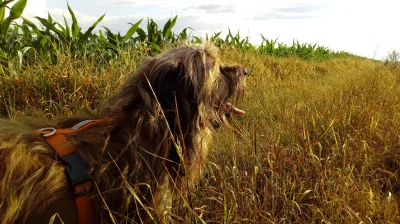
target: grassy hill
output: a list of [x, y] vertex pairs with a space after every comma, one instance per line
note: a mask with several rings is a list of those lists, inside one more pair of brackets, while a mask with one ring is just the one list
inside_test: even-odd
[[[216, 133], [204, 179], [190, 192], [185, 192], [186, 200], [191, 198], [193, 210], [207, 222], [218, 222], [229, 223], [238, 222], [269, 223], [282, 222], [319, 223], [323, 221], [332, 223], [387, 222], [400, 222], [399, 208], [400, 128], [400, 72], [376, 61], [354, 57], [333, 59], [325, 61], [312, 61], [295, 58], [278, 58], [226, 47], [221, 51], [223, 62], [244, 64], [250, 71], [245, 98], [239, 107], [247, 111], [245, 117], [233, 117], [231, 128], [224, 128]], [[21, 114], [36, 115], [45, 113], [48, 117], [59, 115], [70, 115], [80, 110], [84, 106], [92, 108], [114, 92], [128, 75], [135, 70], [136, 62], [122, 61], [103, 69], [95, 69], [82, 61], [60, 56], [60, 63], [52, 66], [37, 64], [31, 66], [17, 76], [1, 76], [2, 101], [0, 109], [12, 118], [18, 118]], [[177, 207], [173, 213], [185, 220], [192, 218], [185, 207]]]
[[235, 119], [234, 129], [228, 132], [224, 130], [217, 134], [207, 176], [194, 194], [196, 198], [197, 206], [203, 208], [205, 220], [229, 223], [237, 222], [272, 223], [313, 223], [329, 222], [334, 223], [378, 223], [383, 222], [396, 223], [400, 221], [399, 204], [400, 132], [400, 102], [399, 71], [390, 70], [380, 62], [358, 58], [334, 59], [323, 62], [306, 61], [296, 58], [276, 58], [251, 54], [244, 54], [229, 50], [223, 52], [224, 60], [231, 61], [237, 60], [252, 69], [245, 98], [241, 106], [246, 112], [246, 116]]

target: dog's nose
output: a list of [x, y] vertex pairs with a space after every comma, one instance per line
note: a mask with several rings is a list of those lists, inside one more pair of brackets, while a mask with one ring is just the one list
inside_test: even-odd
[[246, 68], [243, 68], [244, 72], [243, 70], [244, 74], [244, 76], [247, 76], [248, 74], [248, 72]]

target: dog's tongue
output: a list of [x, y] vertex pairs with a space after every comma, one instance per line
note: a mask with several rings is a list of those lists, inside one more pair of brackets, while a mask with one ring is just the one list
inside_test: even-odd
[[245, 115], [245, 111], [242, 110], [236, 107], [230, 103], [227, 103], [227, 107], [228, 107], [231, 113], [236, 114], [241, 116]]
[[234, 106], [232, 106], [232, 113], [242, 116], [244, 116], [245, 115], [245, 111], [242, 110]]

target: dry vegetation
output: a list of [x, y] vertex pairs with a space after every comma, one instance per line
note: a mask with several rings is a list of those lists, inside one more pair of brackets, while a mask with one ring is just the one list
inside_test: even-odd
[[[395, 223], [400, 222], [399, 208], [400, 184], [399, 179], [400, 157], [400, 101], [400, 71], [390, 69], [381, 62], [359, 58], [333, 59], [323, 62], [307, 61], [296, 58], [276, 58], [224, 47], [222, 51], [223, 61], [243, 64], [250, 69], [246, 95], [240, 107], [246, 110], [246, 116], [232, 118], [232, 127], [224, 128], [216, 133], [209, 162], [204, 177], [196, 187], [188, 192], [183, 192], [176, 202], [183, 205], [174, 207], [175, 220], [182, 221], [221, 223], [243, 222], [248, 223], [322, 223], [379, 223], [384, 222]], [[66, 56], [59, 65], [43, 67], [39, 64], [30, 67], [18, 76], [1, 76], [0, 86], [2, 90], [1, 111], [7, 111], [9, 117], [16, 119], [22, 114], [35, 115], [45, 112], [49, 116], [74, 113], [84, 106], [93, 107], [114, 92], [131, 71], [135, 69], [135, 63], [121, 62], [116, 66], [94, 70]], [[191, 208], [202, 220], [192, 214]]]
[[335, 59], [324, 62], [308, 62], [294, 58], [284, 58], [280, 59], [247, 55], [232, 51], [224, 51], [224, 58], [229, 61], [238, 59], [252, 69], [252, 74], [248, 80], [247, 94], [242, 106], [247, 112], [244, 118], [235, 120], [235, 128], [230, 133], [222, 132], [215, 137], [215, 146], [207, 172], [207, 176], [194, 194], [197, 207], [202, 208], [205, 220], [225, 223], [240, 222], [269, 223], [309, 223], [313, 222], [344, 223], [400, 223], [399, 204], [400, 134], [400, 89], [399, 85], [400, 75], [399, 71], [389, 70], [380, 62], [364, 59], [351, 58], [347, 59]]

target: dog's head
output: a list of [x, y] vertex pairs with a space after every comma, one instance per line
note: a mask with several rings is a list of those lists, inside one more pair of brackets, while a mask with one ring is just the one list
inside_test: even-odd
[[[244, 67], [236, 65], [225, 65], [220, 62], [218, 48], [210, 43], [202, 45], [187, 45], [168, 50], [155, 57], [145, 60], [142, 65], [133, 76], [129, 78], [122, 88], [121, 92], [108, 101], [107, 108], [114, 112], [106, 115], [115, 117], [126, 116], [131, 119], [136, 116], [141, 118], [149, 130], [153, 129], [158, 132], [167, 131], [163, 127], [166, 120], [170, 129], [174, 135], [179, 135], [190, 138], [205, 128], [224, 122], [226, 115], [232, 113], [244, 115], [243, 111], [234, 106], [243, 96], [244, 92], [245, 78], [247, 71]], [[185, 139], [185, 145], [189, 144]]]
[[179, 127], [184, 135], [192, 133], [198, 129], [218, 123], [224, 122], [226, 115], [233, 113], [243, 115], [245, 112], [233, 106], [244, 96], [245, 75], [247, 75], [247, 71], [244, 67], [236, 65], [225, 65], [220, 63], [218, 53], [218, 49], [213, 45], [209, 43], [201, 46], [183, 46], [165, 52], [150, 61], [152, 71], [146, 74], [164, 113], [173, 131], [178, 127], [177, 121], [179, 123]]

